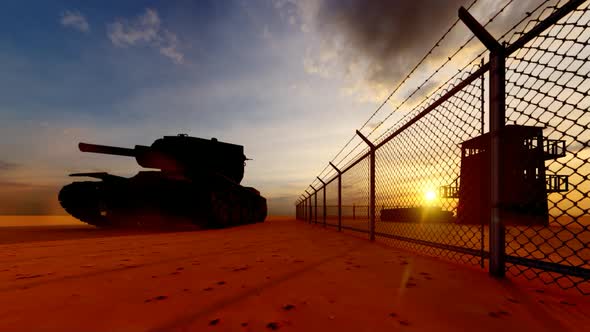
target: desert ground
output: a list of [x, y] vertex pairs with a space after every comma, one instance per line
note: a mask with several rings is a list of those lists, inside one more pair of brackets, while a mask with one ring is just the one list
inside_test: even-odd
[[357, 236], [283, 217], [274, 217], [263, 223], [222, 230], [159, 232], [105, 231], [77, 224], [16, 227], [0, 227], [0, 331], [260, 331], [271, 330], [304, 331], [585, 331], [590, 325], [590, 299], [508, 279], [496, 280], [477, 267], [455, 264], [397, 249]]

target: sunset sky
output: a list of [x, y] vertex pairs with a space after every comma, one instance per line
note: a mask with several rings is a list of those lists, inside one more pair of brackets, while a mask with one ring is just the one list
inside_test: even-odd
[[[0, 214], [64, 214], [57, 201], [58, 189], [72, 180], [67, 173], [87, 171], [108, 171], [118, 175], [131, 176], [139, 169], [133, 159], [80, 153], [76, 147], [79, 141], [121, 146], [148, 145], [161, 136], [182, 133], [244, 145], [249, 159], [243, 184], [256, 187], [269, 199], [270, 214], [293, 214], [294, 201], [341, 147], [373, 112], [397, 83], [455, 20], [458, 7], [473, 2], [421, 0], [395, 2], [389, 1], [284, 0], [237, 1], [20, 1], [4, 1], [0, 35]], [[424, 79], [446, 55], [470, 35], [460, 23], [449, 38], [412, 78], [416, 82]], [[504, 32], [510, 23], [541, 1], [523, 0], [516, 6], [510, 6], [490, 30]], [[507, 1], [478, 1], [470, 12], [483, 22]], [[462, 58], [468, 59], [482, 48], [474, 42]], [[410, 92], [413, 80], [401, 94]], [[382, 118], [392, 110], [385, 107]]]

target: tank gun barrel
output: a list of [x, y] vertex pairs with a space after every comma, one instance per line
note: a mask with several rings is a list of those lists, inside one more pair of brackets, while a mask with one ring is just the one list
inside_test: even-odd
[[85, 152], [130, 157], [134, 158], [139, 166], [145, 168], [158, 169], [168, 174], [179, 174], [192, 179], [199, 179], [219, 173], [239, 184], [243, 178], [244, 170], [244, 155], [243, 146], [229, 143], [220, 142], [215, 139], [210, 140], [180, 135], [181, 136], [165, 136], [154, 141], [150, 146], [142, 145], [137, 145], [130, 147], [122, 147], [83, 143], [79, 143], [79, 150]]
[[136, 157], [137, 153], [136, 149], [132, 149], [128, 148], [100, 145], [84, 143], [79, 143], [79, 147], [80, 151], [85, 152], [105, 154], [123, 156]]

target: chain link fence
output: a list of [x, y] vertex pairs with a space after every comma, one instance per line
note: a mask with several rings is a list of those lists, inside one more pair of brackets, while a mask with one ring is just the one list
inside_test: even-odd
[[369, 232], [369, 216], [368, 212], [369, 196], [369, 159], [364, 157], [343, 172], [341, 180], [341, 194], [342, 214], [341, 225], [342, 229], [360, 232]]
[[[534, 127], [539, 129], [521, 141], [528, 151], [520, 155], [520, 169], [524, 178], [531, 179], [526, 186], [527, 198], [522, 204], [534, 212], [533, 219], [526, 223], [517, 224], [506, 220], [506, 242], [507, 270], [510, 275], [539, 280], [545, 283], [556, 283], [564, 289], [574, 288], [586, 294], [590, 293], [588, 270], [590, 266], [590, 199], [588, 195], [590, 188], [590, 148], [590, 115], [588, 111], [590, 100], [588, 93], [590, 86], [590, 28], [589, 4], [585, 2], [506, 58], [506, 125]], [[514, 33], [507, 39], [507, 43], [513, 44], [529, 29], [540, 24], [555, 11], [556, 7], [549, 7], [531, 19], [523, 29]]]
[[[420, 118], [415, 121], [405, 130], [385, 141], [376, 151], [376, 236], [395, 245], [439, 256], [443, 256], [463, 262], [482, 264], [484, 228], [481, 220], [458, 212], [458, 196], [444, 193], [445, 188], [453, 188], [459, 184], [462, 152], [461, 143], [482, 134], [483, 91], [480, 79], [464, 87]], [[415, 109], [419, 114], [455, 86], [478, 69], [480, 65], [472, 65], [457, 75], [455, 79], [437, 91], [434, 96], [420, 103]], [[470, 197], [477, 188], [477, 184], [470, 182], [462, 182], [462, 190]]]
[[349, 152], [353, 157], [334, 173], [325, 184], [305, 195], [297, 205], [297, 219], [323, 222], [323, 212], [314, 213], [316, 208], [323, 210], [324, 186], [326, 195], [326, 225], [368, 234], [369, 238], [414, 251], [486, 268], [494, 275], [522, 278], [590, 295], [590, 111], [590, 10], [587, 2], [579, 0], [549, 2], [539, 7], [497, 41], [465, 11], [460, 12], [461, 19], [488, 49], [489, 61], [484, 63], [479, 56], [420, 101], [407, 97], [397, 110], [406, 112], [390, 128], [371, 140], [357, 132], [363, 140]]

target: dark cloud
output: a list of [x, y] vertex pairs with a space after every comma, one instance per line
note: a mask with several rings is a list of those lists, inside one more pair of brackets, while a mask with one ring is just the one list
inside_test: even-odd
[[[347, 69], [353, 64], [365, 63], [365, 78], [370, 82], [390, 87], [409, 72], [418, 62], [436, 43], [458, 17], [458, 9], [462, 6], [467, 8], [473, 1], [469, 0], [321, 0], [315, 21], [318, 28], [328, 40], [327, 44], [338, 49], [339, 57]], [[508, 7], [486, 28], [497, 37], [507, 30], [528, 11], [538, 4], [539, 0], [522, 0]], [[436, 67], [449, 56], [473, 34], [460, 21], [428, 59]], [[504, 4], [493, 0], [484, 0], [476, 3], [470, 10], [471, 14], [484, 25]], [[477, 40], [475, 45], [480, 46]]]
[[360, 56], [364, 59], [369, 61], [368, 80], [380, 83], [386, 82], [407, 72], [434, 43], [457, 17], [457, 11], [460, 6], [465, 4], [466, 0], [402, 0], [398, 1], [378, 0], [369, 1], [363, 0], [324, 0], [320, 6], [317, 21], [320, 29], [327, 33], [342, 34], [351, 59]]
[[20, 164], [0, 160], [0, 171], [6, 171], [15, 169], [21, 166], [20, 165]]

